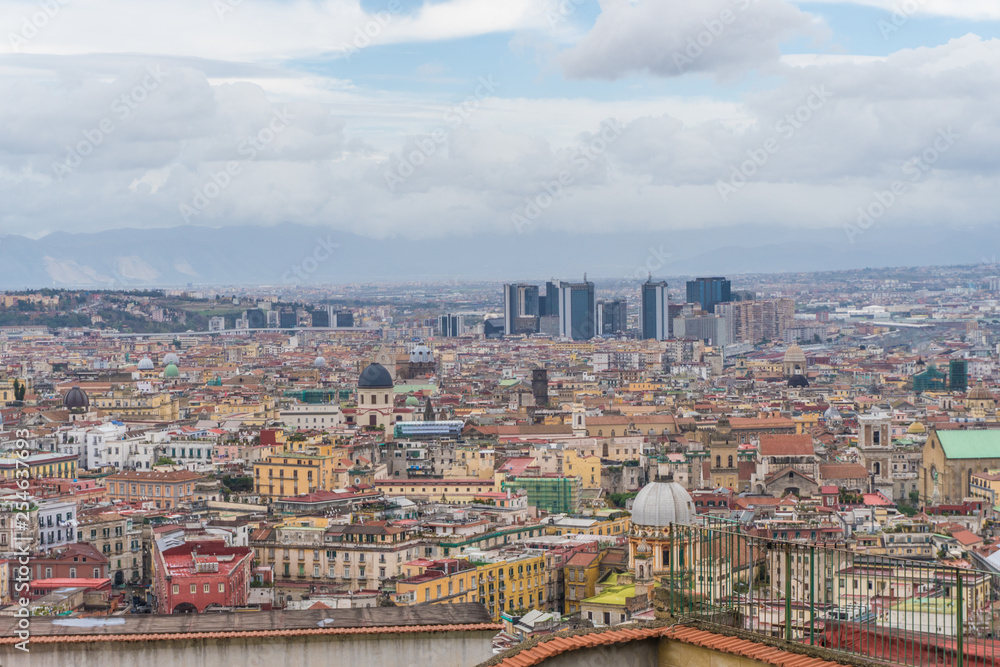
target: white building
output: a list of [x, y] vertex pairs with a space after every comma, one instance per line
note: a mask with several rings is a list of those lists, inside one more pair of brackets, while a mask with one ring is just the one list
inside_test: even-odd
[[77, 533], [76, 528], [76, 503], [71, 500], [42, 500], [38, 504], [38, 526], [37, 543], [40, 549], [46, 551], [76, 542]]
[[338, 405], [332, 404], [296, 404], [285, 410], [280, 411], [279, 416], [286, 427], [298, 429], [326, 429], [341, 426], [344, 422], [344, 417]]

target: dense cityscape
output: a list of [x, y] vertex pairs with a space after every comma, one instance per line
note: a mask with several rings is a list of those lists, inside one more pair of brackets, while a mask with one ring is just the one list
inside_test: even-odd
[[[986, 266], [847, 272], [648, 280], [634, 285], [557, 280], [517, 283], [306, 288], [276, 297], [268, 288], [7, 292], [3, 297], [3, 428], [0, 615], [97, 619], [192, 613], [218, 619], [240, 612], [349, 610], [476, 604], [496, 629], [490, 641], [497, 652], [558, 631], [633, 625], [662, 618], [685, 560], [679, 527], [830, 550], [820, 571], [781, 573], [781, 554], [761, 546], [719, 572], [710, 592], [702, 575], [679, 579], [706, 604], [743, 610], [749, 628], [784, 637], [788, 595], [800, 604], [809, 586], [810, 622], [789, 622], [789, 639], [803, 639], [839, 619], [897, 627], [900, 610], [917, 607], [925, 628], [948, 634], [960, 623], [995, 624], [992, 580], [1000, 567], [994, 515], [1000, 505], [1000, 431], [997, 414], [1000, 278]], [[907, 592], [859, 586], [858, 567], [875, 568], [881, 578], [905, 577], [910, 561], [927, 581]], [[935, 580], [935, 567], [968, 572], [962, 612], [925, 601], [951, 597]], [[687, 559], [707, 559], [692, 547]]]

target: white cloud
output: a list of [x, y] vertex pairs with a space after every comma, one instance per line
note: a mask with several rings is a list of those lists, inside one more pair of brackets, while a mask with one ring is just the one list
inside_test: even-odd
[[614, 79], [631, 74], [647, 72], [657, 76], [671, 77], [690, 72], [711, 72], [727, 78], [778, 60], [780, 42], [798, 34], [815, 30], [817, 20], [783, 0], [704, 0], [695, 3], [648, 0], [603, 0], [601, 13], [591, 31], [574, 46], [561, 54], [561, 60], [568, 77]]
[[898, 13], [902, 16], [914, 16], [918, 15], [946, 17], [988, 21], [1000, 20], [1000, 5], [994, 0], [795, 0], [805, 7], [816, 4], [850, 4], [874, 7]]

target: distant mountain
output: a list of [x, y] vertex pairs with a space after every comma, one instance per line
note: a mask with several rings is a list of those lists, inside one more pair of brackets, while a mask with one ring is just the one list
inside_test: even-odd
[[190, 226], [158, 229], [124, 229], [93, 233], [55, 233], [37, 240], [15, 235], [0, 236], [0, 289], [51, 287], [102, 287], [111, 289], [156, 286], [263, 284], [286, 285], [323, 283], [476, 280], [538, 280], [550, 277], [572, 278], [641, 279], [651, 272], [657, 276], [820, 271], [872, 267], [994, 263], [1000, 243], [1000, 228], [950, 231], [942, 227], [901, 230], [874, 226], [850, 242], [843, 229], [799, 230], [756, 226], [674, 231], [604, 234], [576, 234], [555, 231], [526, 234], [459, 236], [416, 240], [398, 237], [379, 240], [328, 229], [285, 224], [273, 227], [239, 226], [220, 228]]

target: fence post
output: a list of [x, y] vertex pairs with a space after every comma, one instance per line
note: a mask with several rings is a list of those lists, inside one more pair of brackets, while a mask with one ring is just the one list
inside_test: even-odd
[[815, 563], [815, 546], [810, 546], [810, 581], [809, 585], [810, 619], [810, 644], [814, 645], [815, 607], [815, 597], [814, 593], [815, 581], [814, 571]]
[[787, 641], [792, 641], [792, 631], [791, 622], [792, 618], [791, 605], [791, 566], [792, 560], [790, 544], [786, 544], [785, 551], [786, 551], [785, 558], [785, 637]]
[[674, 614], [674, 598], [678, 589], [674, 574], [674, 561], [676, 555], [674, 551], [674, 524], [671, 524], [669, 536], [668, 555], [670, 563], [670, 613], [672, 617]]
[[963, 667], [964, 659], [964, 616], [963, 583], [962, 574], [961, 570], [956, 570], [957, 588], [957, 606], [956, 611], [957, 631], [956, 635], [957, 639], [957, 667]]

